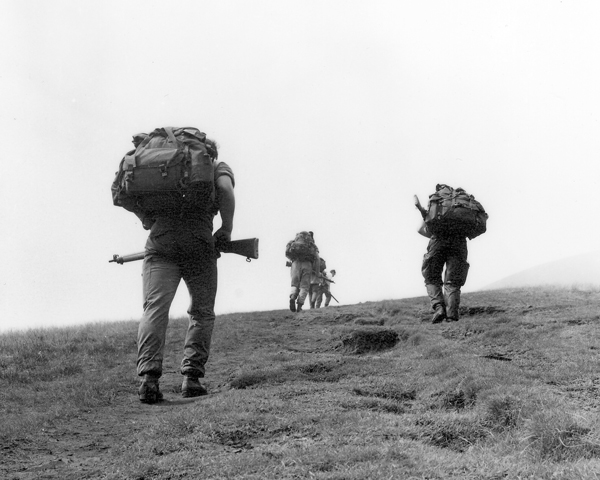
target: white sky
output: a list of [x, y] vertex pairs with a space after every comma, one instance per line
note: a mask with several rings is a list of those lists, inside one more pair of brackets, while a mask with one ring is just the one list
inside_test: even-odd
[[[131, 148], [131, 135], [161, 126], [196, 126], [220, 142], [220, 157], [235, 170], [237, 206], [234, 238], [260, 237], [260, 259], [249, 263], [235, 254], [221, 257], [217, 313], [288, 308], [289, 269], [285, 267], [284, 245], [300, 230], [312, 230], [323, 257], [338, 273], [332, 292], [344, 304], [426, 295], [419, 267], [428, 241], [416, 233], [420, 218], [411, 201], [416, 193], [424, 203], [437, 182], [463, 187], [483, 203], [490, 215], [488, 233], [469, 243], [471, 270], [465, 291], [476, 290], [506, 276], [547, 261], [598, 250], [597, 194], [600, 102], [600, 3], [593, 1], [440, 1], [360, 0], [101, 1], [0, 1], [0, 128], [2, 132], [0, 209], [0, 330], [110, 320], [138, 319], [142, 311], [141, 262], [119, 265], [107, 262], [113, 255], [142, 251], [147, 234], [133, 214], [113, 206], [109, 188], [122, 155]], [[189, 298], [182, 282], [171, 314], [184, 316]]]

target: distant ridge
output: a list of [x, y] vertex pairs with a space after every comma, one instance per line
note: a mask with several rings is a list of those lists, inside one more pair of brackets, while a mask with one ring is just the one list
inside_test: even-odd
[[559, 260], [540, 265], [520, 272], [504, 278], [485, 287], [484, 290], [518, 287], [551, 285], [564, 286], [577, 286], [581, 288], [589, 287], [587, 288], [600, 287], [600, 251], [596, 251]]

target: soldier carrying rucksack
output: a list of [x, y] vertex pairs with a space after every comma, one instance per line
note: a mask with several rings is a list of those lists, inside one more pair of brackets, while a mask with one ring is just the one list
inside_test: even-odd
[[[140, 134], [133, 137], [134, 149], [127, 153], [121, 162], [111, 188], [114, 204], [135, 213], [150, 232], [146, 243], [143, 267], [143, 315], [139, 323], [137, 373], [142, 379], [138, 392], [140, 401], [147, 403], [159, 402], [164, 398], [159, 388], [159, 379], [162, 374], [166, 332], [169, 319], [169, 310], [181, 279], [185, 282], [190, 296], [189, 319], [180, 371], [183, 376], [182, 393], [183, 397], [194, 397], [207, 394], [207, 389], [199, 382], [205, 373], [205, 365], [208, 359], [215, 316], [214, 307], [217, 288], [217, 245], [231, 240], [235, 205], [233, 172], [227, 164], [218, 160], [217, 144], [196, 128], [166, 128], [159, 128], [148, 134]], [[213, 234], [213, 218], [220, 211], [222, 226]]]
[[311, 279], [319, 274], [320, 266], [320, 262], [319, 251], [314, 241], [314, 237], [312, 232], [302, 231], [297, 234], [294, 239], [288, 242], [286, 246], [285, 253], [286, 257], [291, 261], [291, 292], [289, 298], [289, 307], [292, 312], [301, 312], [302, 308], [310, 289]]
[[445, 320], [449, 322], [459, 320], [459, 311], [461, 287], [465, 284], [469, 268], [467, 242], [467, 238], [472, 239], [485, 233], [488, 216], [481, 204], [461, 188], [454, 189], [444, 184], [437, 184], [435, 193], [429, 196], [428, 209], [423, 209], [415, 195], [415, 204], [423, 216], [423, 223], [418, 232], [430, 239], [422, 265], [422, 272], [433, 312], [432, 323], [439, 323]]

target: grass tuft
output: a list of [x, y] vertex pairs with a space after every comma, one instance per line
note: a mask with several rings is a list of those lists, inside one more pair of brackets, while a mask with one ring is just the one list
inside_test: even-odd
[[600, 457], [600, 445], [590, 442], [588, 436], [591, 429], [578, 425], [568, 413], [553, 411], [536, 412], [526, 423], [525, 427], [527, 434], [526, 441], [531, 452], [539, 458], [558, 462], [571, 461], [588, 458]]

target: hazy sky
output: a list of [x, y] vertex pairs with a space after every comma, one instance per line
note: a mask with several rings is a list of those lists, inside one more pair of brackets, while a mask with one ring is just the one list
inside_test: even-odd
[[[339, 273], [331, 291], [343, 304], [426, 295], [419, 267], [428, 241], [416, 233], [421, 218], [411, 202], [415, 193], [425, 202], [437, 182], [463, 187], [476, 196], [490, 214], [488, 233], [469, 243], [471, 269], [465, 291], [476, 290], [513, 273], [551, 260], [598, 250], [600, 227], [596, 220], [600, 103], [600, 3], [593, 1], [380, 1], [320, 0], [142, 1], [0, 1], [1, 179], [0, 329], [139, 318], [142, 311], [141, 262], [119, 265], [107, 262], [113, 255], [142, 251], [147, 235], [134, 215], [111, 204], [110, 186], [121, 157], [131, 148], [131, 135], [165, 125], [198, 127], [220, 143], [220, 157], [235, 170], [237, 206], [234, 238], [260, 237], [260, 259], [248, 263], [240, 256], [225, 255], [220, 259], [217, 313], [288, 308], [289, 269], [285, 267], [284, 245], [300, 230], [313, 230], [323, 258]], [[171, 315], [185, 315], [188, 299], [182, 283]]]

